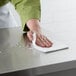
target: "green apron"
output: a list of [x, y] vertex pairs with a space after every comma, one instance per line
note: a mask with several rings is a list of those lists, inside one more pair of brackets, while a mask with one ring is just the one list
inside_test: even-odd
[[18, 12], [20, 16], [22, 21], [22, 25], [24, 29], [24, 31], [28, 31], [27, 26], [25, 26], [27, 21], [31, 19], [40, 19], [41, 12], [40, 5], [40, 0], [0, 0], [0, 7], [9, 2], [10, 1], [15, 7], [15, 8]]

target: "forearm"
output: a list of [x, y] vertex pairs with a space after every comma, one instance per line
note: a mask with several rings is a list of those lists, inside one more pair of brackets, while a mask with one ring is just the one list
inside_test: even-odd
[[30, 30], [30, 31], [35, 32], [37, 33], [38, 31], [38, 33], [41, 32], [40, 23], [38, 19], [31, 19], [27, 21], [27, 25]]

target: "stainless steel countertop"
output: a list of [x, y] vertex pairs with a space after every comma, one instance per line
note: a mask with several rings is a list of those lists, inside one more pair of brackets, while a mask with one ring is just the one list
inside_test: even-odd
[[[67, 42], [69, 46], [69, 49], [67, 50], [59, 51], [51, 53], [45, 54], [46, 53], [42, 53], [36, 50], [26, 47], [25, 47], [23, 43], [19, 43], [21, 44], [21, 47], [18, 46], [13, 48], [2, 50], [2, 53], [0, 53], [0, 74], [5, 73], [17, 71], [21, 70], [25, 70], [32, 69], [37, 75], [42, 74], [54, 72], [58, 71], [65, 70], [73, 68], [76, 68], [76, 7], [75, 9], [76, 5], [76, 4], [75, 0], [74, 1], [70, 0], [69, 1], [67, 0], [56, 0], [58, 1], [52, 0], [41, 0], [42, 2], [41, 1], [42, 9], [42, 19], [43, 23], [42, 26], [46, 28], [45, 29], [47, 28], [47, 30], [52, 30], [49, 32], [54, 32], [53, 36], [55, 33], [56, 35], [54, 36], [57, 36], [61, 39], [59, 40], [64, 40], [64, 42]], [[50, 9], [47, 7], [51, 7]], [[46, 2], [47, 4], [45, 7]], [[1, 37], [1, 33], [0, 35]]]
[[0, 74], [12, 72], [22, 70], [33, 69], [34, 67], [34, 70], [37, 75], [46, 73], [58, 71], [63, 70], [74, 68], [75, 68], [76, 64], [76, 57], [75, 53], [76, 53], [74, 50], [76, 49], [74, 48], [72, 49], [70, 48], [67, 50], [60, 51], [51, 53], [42, 53], [34, 49], [28, 47], [31, 47], [26, 45], [29, 43], [27, 37], [25, 41], [22, 40], [16, 47], [9, 48], [4, 50], [1, 50], [0, 57]]

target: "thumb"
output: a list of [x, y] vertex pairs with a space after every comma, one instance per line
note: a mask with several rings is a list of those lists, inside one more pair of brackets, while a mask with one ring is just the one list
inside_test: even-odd
[[34, 40], [33, 39], [33, 33], [34, 32], [31, 31], [27, 32], [27, 36], [30, 41]]

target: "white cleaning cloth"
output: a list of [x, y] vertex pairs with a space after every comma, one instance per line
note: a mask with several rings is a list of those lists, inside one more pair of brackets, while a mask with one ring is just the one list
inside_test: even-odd
[[44, 48], [37, 45], [36, 44], [36, 33], [33, 34], [33, 38], [32, 45], [34, 49], [35, 47], [35, 49], [40, 51], [43, 52], [50, 52], [57, 51], [61, 50], [68, 49], [68, 46], [66, 44], [56, 41], [53, 42], [53, 46], [48, 48]]

